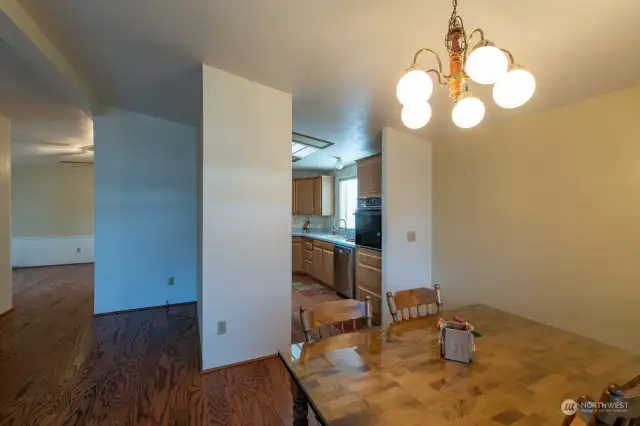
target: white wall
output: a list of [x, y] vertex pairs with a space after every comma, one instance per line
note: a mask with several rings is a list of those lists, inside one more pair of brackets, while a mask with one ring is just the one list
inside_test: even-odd
[[[203, 144], [202, 148], [203, 198], [202, 248], [203, 266], [201, 306], [202, 317], [202, 368], [207, 369], [274, 354], [278, 348], [290, 344], [291, 310], [291, 205], [292, 175], [290, 146], [292, 127], [292, 106], [291, 95], [207, 66], [203, 66]], [[217, 322], [227, 320], [227, 334], [217, 336]]]
[[12, 303], [13, 283], [11, 265], [11, 169], [11, 124], [10, 120], [4, 117], [0, 116], [0, 314], [4, 313], [12, 308]]
[[93, 262], [94, 204], [94, 186], [93, 167], [71, 167], [67, 165], [53, 164], [49, 165], [13, 165], [12, 170], [12, 267], [23, 267], [66, 264]]
[[494, 126], [480, 126], [436, 145], [434, 151], [434, 278], [443, 286], [443, 297], [482, 303], [608, 343], [640, 352], [640, 266], [640, 127], [637, 116], [640, 103], [640, 85], [636, 87], [529, 115], [524, 115]]
[[[196, 301], [197, 259], [197, 128], [113, 108], [103, 116], [94, 117], [95, 179], [95, 312], [100, 313], [186, 302]], [[169, 277], [175, 277], [175, 285], [169, 286]]]
[[[395, 292], [400, 290], [432, 285], [431, 276], [432, 254], [432, 200], [431, 196], [432, 174], [432, 148], [429, 142], [388, 127], [383, 129], [382, 140], [383, 226], [382, 298], [388, 291]], [[390, 319], [385, 299], [383, 303], [383, 325], [387, 325]], [[409, 242], [407, 232], [415, 231], [415, 242]]]
[[11, 241], [11, 261], [12, 267], [32, 267], [39, 266], [90, 263], [94, 261], [94, 235], [73, 235], [75, 236], [39, 237], [13, 237]]

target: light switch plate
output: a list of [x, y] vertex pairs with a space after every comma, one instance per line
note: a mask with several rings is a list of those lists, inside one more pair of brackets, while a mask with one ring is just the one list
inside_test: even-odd
[[414, 231], [408, 231], [407, 234], [407, 242], [416, 242], [416, 232]]
[[226, 334], [226, 321], [219, 321], [217, 324], [217, 334], [220, 335]]

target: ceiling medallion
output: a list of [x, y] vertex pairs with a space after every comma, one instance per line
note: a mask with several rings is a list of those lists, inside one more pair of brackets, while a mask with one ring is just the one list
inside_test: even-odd
[[[484, 117], [485, 109], [483, 102], [472, 94], [467, 88], [469, 79], [479, 84], [493, 84], [493, 99], [502, 108], [516, 108], [527, 102], [533, 95], [536, 84], [533, 75], [516, 63], [513, 56], [509, 51], [497, 47], [490, 41], [484, 38], [483, 29], [477, 28], [467, 37], [462, 18], [457, 15], [457, 0], [453, 0], [453, 11], [449, 21], [445, 42], [449, 57], [449, 75], [443, 74], [442, 61], [436, 52], [428, 48], [422, 48], [415, 53], [413, 62], [399, 82], [397, 88], [397, 98], [403, 106], [401, 117], [405, 126], [411, 129], [423, 128], [431, 118], [431, 108], [428, 102], [433, 90], [433, 83], [428, 73], [436, 74], [439, 85], [448, 86], [450, 97], [453, 101], [452, 119], [457, 126], [463, 128], [471, 128], [480, 123]], [[436, 58], [438, 69], [425, 69], [418, 64], [418, 56], [424, 52], [432, 53]], [[468, 48], [470, 40], [476, 33], [481, 38], [472, 48]]]

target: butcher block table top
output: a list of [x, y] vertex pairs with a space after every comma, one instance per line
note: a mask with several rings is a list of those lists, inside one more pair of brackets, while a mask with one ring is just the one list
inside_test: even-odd
[[477, 425], [560, 425], [563, 417], [560, 407], [563, 400], [587, 394], [597, 398], [610, 382], [623, 383], [640, 373], [640, 355], [609, 346], [565, 331], [482, 305], [473, 305], [442, 314], [447, 320], [456, 313], [472, 324], [484, 336], [476, 339], [476, 350], [471, 364], [441, 360], [436, 325], [439, 315], [392, 325], [387, 330], [371, 329], [330, 337], [311, 343], [294, 344], [280, 351], [280, 355], [293, 378], [305, 393], [321, 422], [332, 426], [421, 425], [437, 426], [442, 425], [470, 426]]

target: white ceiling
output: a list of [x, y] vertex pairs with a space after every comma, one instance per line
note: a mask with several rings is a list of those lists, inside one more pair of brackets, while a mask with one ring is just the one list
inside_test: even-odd
[[[45, 75], [29, 61], [0, 39], [0, 113], [5, 116], [11, 118], [12, 138], [12, 163], [17, 164], [42, 164], [57, 163], [61, 160], [86, 160], [90, 155], [75, 156], [59, 155], [65, 148], [62, 144], [68, 144], [67, 151], [73, 150], [73, 146], [92, 145], [92, 121], [75, 105], [75, 101], [55, 75]], [[50, 144], [60, 144], [60, 146], [54, 146]]]
[[[399, 117], [401, 108], [395, 99], [395, 85], [418, 48], [430, 47], [444, 55], [443, 39], [451, 9], [450, 1], [404, 0], [269, 0], [20, 0], [23, 6], [90, 83], [100, 102], [195, 125], [200, 115], [198, 63], [203, 62], [293, 94], [294, 130], [337, 143], [333, 147], [295, 163], [298, 168], [331, 168], [334, 155], [343, 157], [347, 163], [375, 151], [375, 139], [384, 125], [402, 128]], [[483, 125], [513, 116], [555, 106], [640, 83], [640, 55], [634, 54], [640, 41], [640, 31], [635, 31], [640, 15], [639, 0], [536, 0], [459, 0], [458, 11], [468, 28], [483, 27], [486, 37], [514, 53], [518, 62], [528, 67], [535, 74], [539, 88], [531, 101], [517, 111], [502, 110], [491, 101], [490, 88], [474, 86], [470, 89], [484, 100], [488, 110]], [[437, 90], [432, 99], [433, 117], [428, 126], [417, 134], [435, 141], [459, 131], [450, 120], [451, 104], [444, 89]]]

